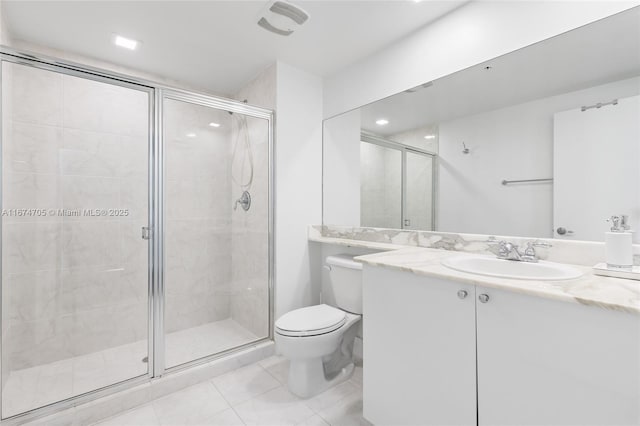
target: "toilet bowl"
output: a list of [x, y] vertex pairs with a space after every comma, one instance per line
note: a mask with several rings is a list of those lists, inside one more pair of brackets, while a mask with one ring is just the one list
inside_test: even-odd
[[353, 346], [362, 312], [361, 264], [355, 262], [351, 256], [346, 255], [328, 256], [326, 262], [330, 272], [330, 280], [338, 308], [323, 304], [306, 307], [289, 312], [280, 317], [275, 324], [275, 339], [277, 351], [290, 361], [288, 381], [289, 391], [302, 398], [309, 398], [349, 378], [354, 371]]

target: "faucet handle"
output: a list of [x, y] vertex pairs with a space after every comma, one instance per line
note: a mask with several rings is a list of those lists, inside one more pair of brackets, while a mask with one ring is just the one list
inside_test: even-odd
[[553, 246], [547, 242], [535, 240], [537, 241], [531, 241], [527, 242], [527, 246], [523, 254], [523, 260], [529, 262], [538, 262], [538, 257], [535, 248], [537, 247], [548, 248]]
[[510, 252], [513, 248], [511, 244], [503, 240], [498, 242], [499, 249], [498, 252], [498, 257], [502, 257], [506, 258], [509, 254]]
[[536, 253], [535, 249], [536, 245], [535, 243], [530, 241], [530, 242], [527, 243], [527, 246], [524, 252], [525, 257], [526, 256], [529, 256], [536, 257]]

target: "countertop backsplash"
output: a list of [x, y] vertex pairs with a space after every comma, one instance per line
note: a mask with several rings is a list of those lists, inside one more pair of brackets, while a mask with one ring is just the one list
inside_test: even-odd
[[[359, 242], [358, 246], [365, 246], [371, 242], [371, 248], [390, 250], [409, 246], [439, 249], [479, 254], [495, 254], [497, 250], [497, 245], [491, 241], [507, 240], [522, 247], [529, 241], [539, 241], [551, 244], [551, 248], [540, 248], [536, 249], [539, 259], [555, 262], [587, 266], [591, 266], [604, 261], [604, 242], [574, 241], [544, 238], [503, 236], [497, 235], [463, 234], [444, 232], [358, 227], [351, 227], [328, 225], [311, 225], [308, 231], [309, 241], [331, 242], [348, 246], [350, 241]], [[640, 265], [640, 245], [634, 245], [634, 265]]]

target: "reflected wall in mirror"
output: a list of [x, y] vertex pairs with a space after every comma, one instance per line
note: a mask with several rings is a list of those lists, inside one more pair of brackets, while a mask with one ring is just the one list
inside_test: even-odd
[[[615, 214], [629, 214], [633, 230], [640, 230], [640, 24], [640, 6], [627, 11], [376, 102], [324, 121], [323, 147], [323, 225], [416, 229], [449, 232], [602, 241], [608, 225], [604, 219]], [[636, 232], [633, 241], [640, 243], [640, 232]]]

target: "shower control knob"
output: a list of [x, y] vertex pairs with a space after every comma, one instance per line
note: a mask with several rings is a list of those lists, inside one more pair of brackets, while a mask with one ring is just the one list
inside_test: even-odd
[[485, 294], [480, 294], [478, 298], [481, 303], [487, 303], [490, 299], [489, 295]]
[[459, 290], [457, 293], [458, 298], [460, 299], [464, 299], [468, 296], [468, 292], [465, 290]]

